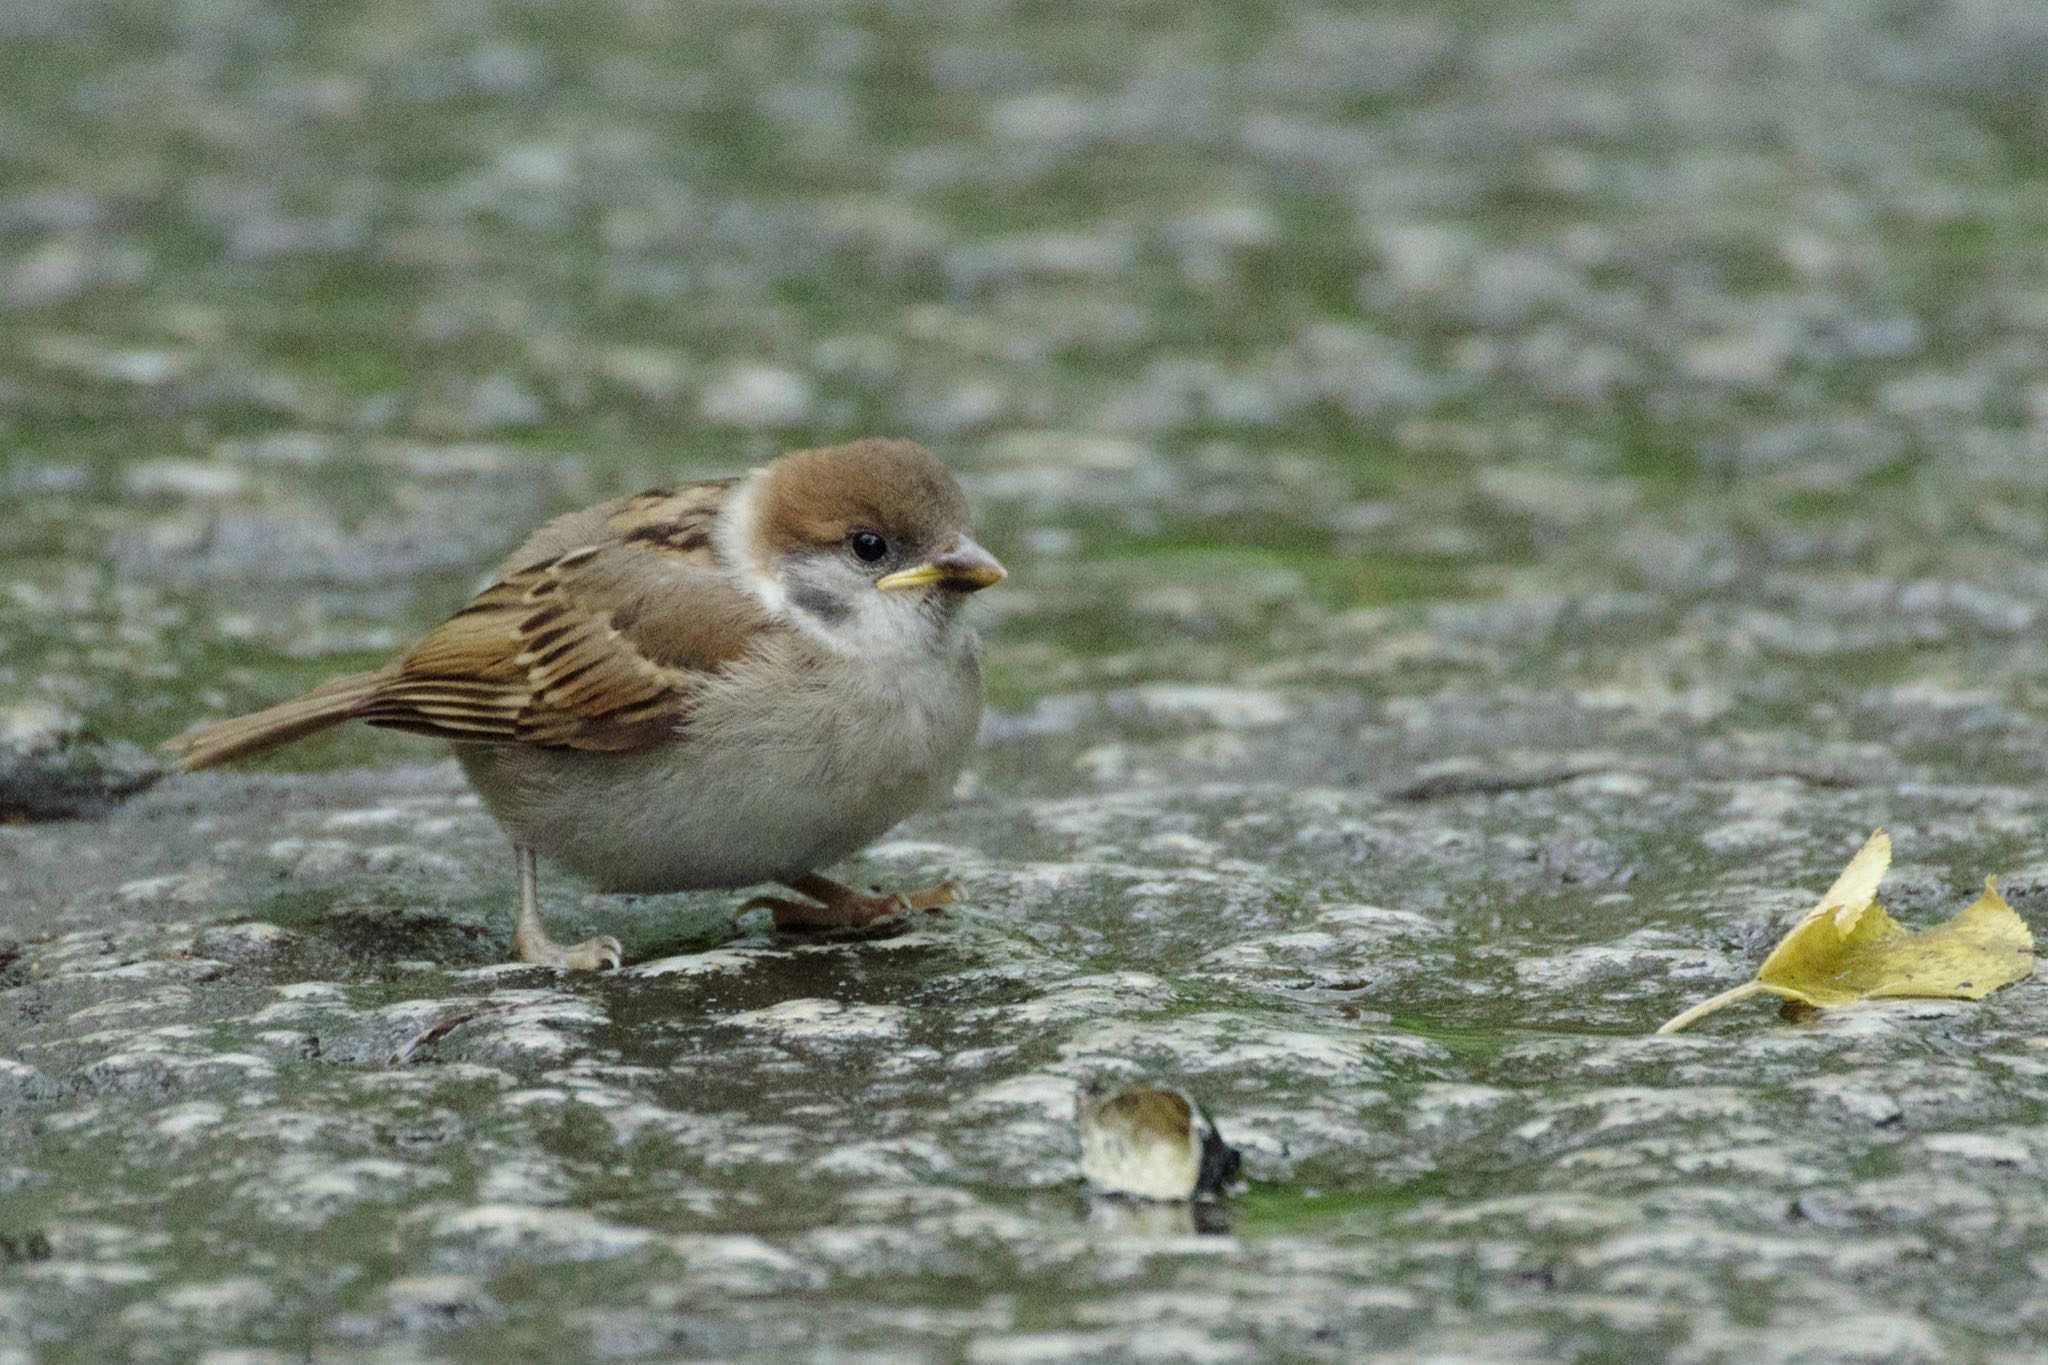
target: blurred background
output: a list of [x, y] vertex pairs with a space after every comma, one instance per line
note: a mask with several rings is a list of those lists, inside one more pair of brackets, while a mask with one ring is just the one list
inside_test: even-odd
[[[1663, 644], [1662, 679], [1684, 691], [1688, 647], [1667, 608], [1745, 602], [1752, 668], [1795, 667], [1815, 640], [1776, 613], [1819, 591], [1855, 634], [1858, 687], [1922, 676], [1894, 589], [1920, 580], [1972, 630], [2031, 620], [2048, 592], [2048, 177], [2048, 13], [2003, 3], [1577, 4], [568, 4], [473, 0], [294, 6], [227, 0], [19, 0], [0, 12], [0, 527], [0, 683], [142, 740], [377, 660], [448, 611], [532, 524], [581, 502], [867, 433], [919, 438], [960, 470], [1015, 578], [997, 595], [993, 695], [1006, 709], [1105, 682], [1263, 677], [1373, 684], [1382, 608], [1469, 600], [1610, 604], [1599, 626]], [[418, 751], [405, 740], [353, 733], [282, 763], [363, 763]], [[1572, 680], [1563, 634], [1537, 642], [1529, 667]]]

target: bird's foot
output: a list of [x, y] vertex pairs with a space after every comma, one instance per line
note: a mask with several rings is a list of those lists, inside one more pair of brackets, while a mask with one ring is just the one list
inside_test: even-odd
[[567, 947], [556, 945], [546, 932], [539, 910], [537, 856], [531, 847], [516, 842], [514, 847], [520, 882], [520, 902], [512, 940], [515, 953], [521, 962], [570, 970], [596, 970], [621, 967], [623, 960], [622, 949], [617, 939], [608, 936], [592, 938]]
[[784, 932], [868, 927], [880, 919], [914, 910], [935, 910], [957, 900], [958, 888], [950, 882], [915, 892], [884, 895], [865, 893], [815, 875], [793, 880], [787, 884], [808, 899], [802, 901], [770, 896], [753, 897], [741, 907], [741, 912], [763, 907], [772, 910], [776, 930]]
[[514, 945], [520, 960], [527, 963], [571, 970], [597, 970], [621, 967], [623, 959], [621, 945], [617, 939], [609, 936], [595, 937], [573, 945], [560, 946], [543, 936], [515, 935]]
[[936, 911], [954, 903], [960, 898], [958, 884], [949, 880], [928, 888], [901, 894], [896, 898], [903, 901], [906, 909]]

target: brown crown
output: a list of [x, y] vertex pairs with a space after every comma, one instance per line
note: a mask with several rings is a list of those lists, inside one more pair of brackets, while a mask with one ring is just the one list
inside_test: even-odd
[[768, 553], [778, 555], [836, 544], [857, 528], [872, 530], [890, 539], [928, 545], [947, 535], [968, 533], [971, 521], [967, 500], [949, 471], [928, 451], [911, 441], [870, 437], [837, 447], [801, 450], [784, 455], [770, 465], [758, 504], [759, 528]]

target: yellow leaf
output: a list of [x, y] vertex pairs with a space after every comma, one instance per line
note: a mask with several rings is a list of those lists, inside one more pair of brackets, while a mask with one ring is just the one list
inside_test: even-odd
[[2033, 968], [2034, 944], [2030, 932], [1988, 879], [1983, 896], [1948, 922], [1916, 934], [1901, 928], [1873, 899], [1890, 860], [1890, 839], [1879, 829], [1814, 909], [1795, 926], [1764, 961], [1756, 979], [1695, 1006], [1663, 1024], [1657, 1032], [1669, 1034], [1735, 1001], [1766, 992], [1814, 1006], [1843, 1006], [1866, 998], [1913, 997], [1976, 999], [2028, 976]]
[[1987, 878], [1984, 895], [1951, 920], [1917, 934], [1908, 934], [1887, 953], [1886, 974], [1868, 993], [1871, 997], [1932, 997], [1974, 1000], [2027, 977], [2033, 969], [2035, 943], [2026, 925], [1997, 891], [1994, 878]]
[[1839, 930], [1846, 934], [1855, 928], [1858, 918], [1873, 901], [1891, 860], [1892, 846], [1889, 835], [1880, 827], [1870, 838], [1830, 888], [1812, 914], [1833, 913]]

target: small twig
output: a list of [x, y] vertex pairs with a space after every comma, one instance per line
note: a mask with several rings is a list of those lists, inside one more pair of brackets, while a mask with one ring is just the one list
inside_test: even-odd
[[1715, 782], [1790, 780], [1824, 790], [1847, 790], [1864, 786], [1864, 781], [1853, 774], [1830, 769], [1789, 766], [1744, 767], [1711, 764], [1695, 772], [1668, 764], [1649, 763], [1603, 762], [1568, 765], [1532, 772], [1456, 771], [1433, 774], [1386, 793], [1391, 799], [1407, 803], [1422, 803], [1470, 795], [1494, 795], [1536, 790], [1563, 785], [1585, 778], [1615, 774], [1655, 777], [1673, 781], [1700, 780]]
[[507, 1015], [527, 1007], [524, 1002], [475, 1007], [438, 1020], [409, 1039], [387, 1058], [385, 1065], [391, 1068], [403, 1067], [419, 1047], [440, 1041], [459, 1027], [482, 1018]]
[[1635, 770], [1621, 765], [1599, 764], [1552, 769], [1537, 773], [1459, 772], [1441, 773], [1424, 778], [1389, 793], [1393, 800], [1411, 803], [1428, 802], [1475, 794], [1489, 795], [1534, 790], [1565, 784], [1584, 777], [1615, 772], [1630, 772]]
[[1708, 781], [1754, 781], [1789, 780], [1822, 790], [1850, 790], [1865, 786], [1864, 780], [1851, 773], [1832, 769], [1789, 766], [1767, 766], [1751, 768], [1709, 766], [1702, 774]]

